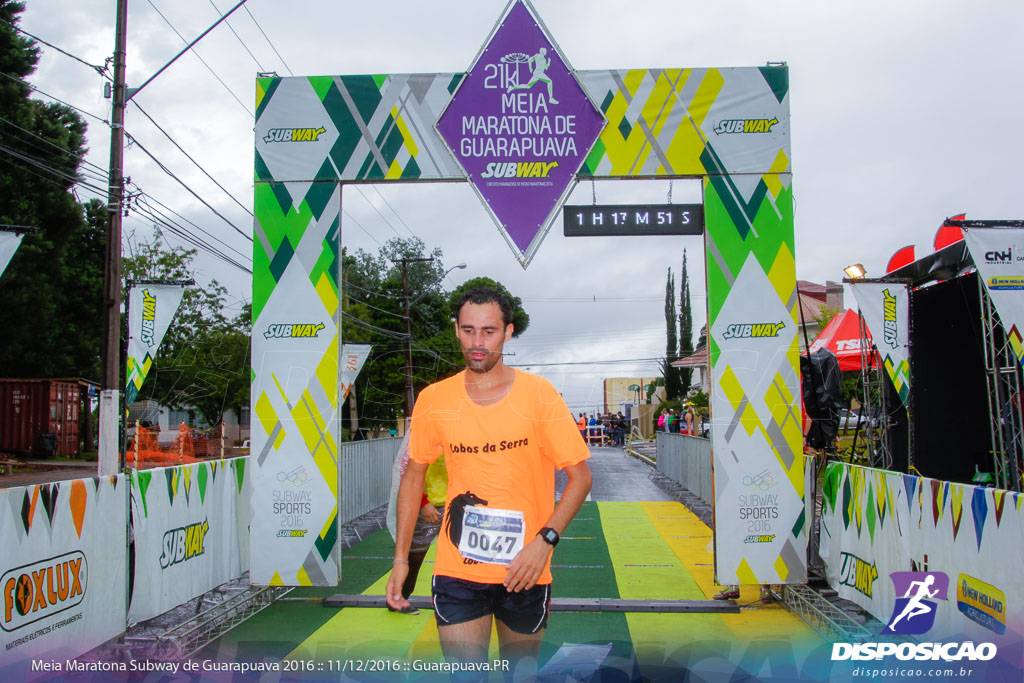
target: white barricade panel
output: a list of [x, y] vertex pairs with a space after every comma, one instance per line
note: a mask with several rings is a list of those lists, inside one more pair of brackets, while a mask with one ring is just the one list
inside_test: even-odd
[[1024, 584], [1020, 569], [1024, 564], [1024, 495], [1012, 492], [830, 462], [825, 474], [821, 528], [821, 552], [829, 584], [844, 598], [853, 601], [898, 632], [924, 640], [968, 640], [997, 644], [1001, 657], [1018, 657], [1024, 637]]
[[131, 472], [131, 499], [135, 554], [135, 576], [128, 617], [133, 622], [149, 619], [241, 575], [248, 563], [241, 553], [241, 516], [247, 514], [247, 457]]
[[123, 474], [0, 490], [0, 576], [2, 607], [0, 614], [0, 680], [24, 680], [32, 659], [63, 661], [87, 652], [123, 632], [125, 624], [127, 487]]

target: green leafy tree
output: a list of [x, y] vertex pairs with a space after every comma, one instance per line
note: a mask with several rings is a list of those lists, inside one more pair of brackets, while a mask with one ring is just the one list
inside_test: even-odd
[[[684, 248], [681, 276], [679, 311], [679, 357], [684, 358], [693, 354], [693, 322], [687, 264], [687, 254]], [[685, 397], [692, 387], [692, 368], [677, 368], [680, 382], [680, 396]]]
[[24, 3], [0, 1], [0, 61], [0, 69], [7, 77], [0, 82], [0, 136], [3, 140], [0, 155], [0, 224], [39, 227], [39, 232], [28, 234], [0, 281], [0, 295], [5, 303], [0, 309], [0, 329], [4, 330], [0, 353], [0, 376], [27, 377], [82, 377], [99, 380], [100, 369], [104, 210], [99, 202], [83, 209], [70, 191], [80, 179], [79, 167], [86, 148], [86, 124], [67, 106], [29, 99], [30, 87], [22, 82], [34, 72], [39, 56], [36, 44], [11, 28], [18, 23]]
[[429, 251], [420, 239], [391, 239], [374, 254], [360, 249], [353, 254], [343, 251], [342, 308], [342, 335], [345, 342], [373, 343], [373, 349], [354, 385], [355, 411], [351, 411], [352, 395], [347, 410], [342, 411], [344, 429], [351, 429], [355, 412], [360, 430], [393, 429], [403, 414], [406, 376], [405, 325], [401, 258], [433, 258], [427, 262], [407, 262], [406, 272], [410, 304], [409, 320], [412, 340], [414, 394], [431, 383], [460, 372], [465, 365], [453, 330], [453, 305], [463, 291], [485, 284], [506, 293], [513, 305], [515, 334], [521, 334], [530, 322], [518, 298], [511, 295], [501, 284], [486, 278], [472, 279], [452, 292], [444, 291], [443, 282], [445, 270], [440, 249]]
[[508, 298], [513, 310], [512, 322], [513, 326], [513, 338], [519, 337], [529, 327], [530, 317], [527, 312], [523, 309], [521, 299], [511, 294], [502, 284], [487, 277], [478, 277], [469, 280], [458, 286], [449, 296], [449, 303], [453, 312], [458, 301], [465, 294], [474, 289], [485, 287], [494, 289], [502, 293]]
[[678, 346], [677, 319], [675, 295], [675, 279], [670, 267], [667, 274], [665, 302], [666, 338], [666, 356], [661, 362], [666, 397], [667, 401], [680, 398], [682, 394], [682, 384], [679, 369], [672, 366], [672, 362], [678, 359]]
[[356, 410], [343, 411], [343, 428], [351, 429], [353, 411], [357, 418], [360, 429], [393, 429], [403, 413], [406, 381], [405, 306], [402, 283], [401, 259], [433, 259], [406, 263], [406, 274], [410, 305], [409, 321], [412, 338], [412, 367], [414, 394], [430, 383], [461, 370], [461, 359], [451, 331], [451, 313], [447, 296], [441, 285], [445, 272], [440, 249], [428, 253], [422, 241], [417, 238], [404, 240], [395, 238], [386, 243], [374, 255], [361, 249], [354, 254], [343, 252], [342, 315], [342, 334], [344, 342], [373, 343], [371, 353], [354, 385], [354, 389]]

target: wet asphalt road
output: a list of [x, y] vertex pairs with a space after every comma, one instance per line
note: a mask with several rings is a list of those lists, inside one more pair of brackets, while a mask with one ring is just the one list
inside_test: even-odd
[[[589, 499], [595, 501], [668, 501], [675, 500], [650, 479], [650, 474], [655, 471], [653, 467], [635, 458], [628, 455], [618, 448], [591, 446], [591, 458], [587, 461], [592, 473], [593, 483]], [[567, 479], [565, 473], [560, 471], [556, 473], [556, 498], [560, 497]]]

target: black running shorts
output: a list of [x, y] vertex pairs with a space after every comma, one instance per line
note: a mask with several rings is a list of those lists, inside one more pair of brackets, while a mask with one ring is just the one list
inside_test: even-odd
[[514, 632], [525, 634], [534, 634], [546, 627], [550, 608], [551, 594], [551, 584], [536, 585], [530, 589], [517, 592], [509, 592], [503, 584], [480, 583], [451, 577], [434, 575], [432, 582], [432, 592], [436, 619], [439, 626], [459, 624], [492, 614]]

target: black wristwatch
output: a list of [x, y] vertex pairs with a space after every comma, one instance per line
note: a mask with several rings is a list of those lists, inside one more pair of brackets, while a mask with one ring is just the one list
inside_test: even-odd
[[557, 545], [560, 539], [559, 533], [551, 527], [543, 527], [537, 534], [546, 542], [553, 547]]

